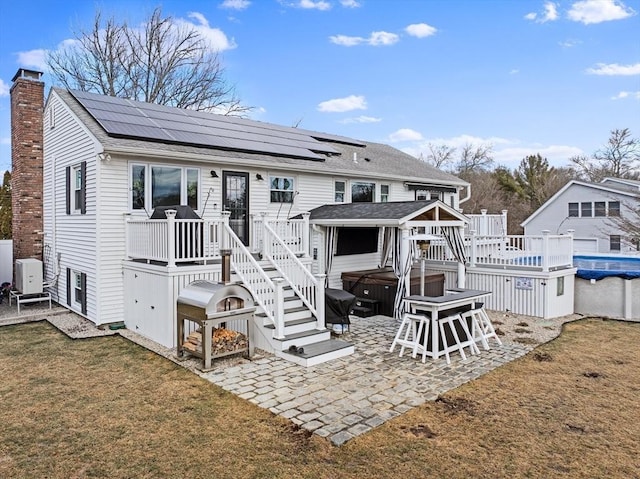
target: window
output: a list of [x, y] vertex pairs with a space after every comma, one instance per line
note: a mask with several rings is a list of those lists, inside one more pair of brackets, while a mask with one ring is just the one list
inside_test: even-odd
[[83, 186], [83, 178], [82, 171], [80, 167], [73, 167], [73, 203], [72, 210], [78, 213], [81, 209], [82, 204]]
[[334, 186], [334, 202], [338, 203], [342, 203], [345, 202], [345, 198], [346, 184], [344, 181], [335, 181]]
[[591, 217], [592, 215], [592, 203], [590, 202], [582, 202], [581, 205], [581, 217]]
[[610, 251], [620, 251], [621, 249], [621, 236], [619, 235], [610, 235], [609, 240], [610, 238]]
[[606, 216], [606, 203], [604, 202], [595, 202], [594, 205], [594, 216], [598, 217], [602, 217]]
[[389, 198], [389, 185], [381, 185], [380, 188], [380, 201], [383, 202], [388, 202]]
[[353, 182], [351, 188], [351, 202], [375, 202], [375, 183], [361, 182]]
[[429, 200], [430, 198], [430, 192], [423, 190], [416, 190], [415, 195], [415, 197], [416, 201], [425, 200]]
[[620, 215], [620, 202], [618, 201], [612, 201], [608, 203], [609, 212], [609, 216], [615, 217], [619, 217]]
[[293, 203], [294, 195], [294, 179], [290, 177], [270, 177], [270, 201], [273, 203]]
[[146, 210], [153, 209], [159, 206], [168, 206], [187, 205], [195, 210], [199, 209], [200, 170], [195, 168], [186, 168], [166, 166], [160, 166], [141, 164], [132, 164], [130, 177], [131, 199], [131, 209], [136, 210]]
[[78, 165], [66, 167], [65, 171], [66, 181], [65, 187], [66, 189], [66, 214], [86, 214], [86, 162], [82, 162]]
[[579, 204], [577, 203], [569, 203], [568, 206], [568, 216], [571, 217], [579, 217]]
[[78, 271], [67, 268], [67, 305], [73, 309], [79, 311], [83, 314], [87, 314], [87, 278], [86, 274]]

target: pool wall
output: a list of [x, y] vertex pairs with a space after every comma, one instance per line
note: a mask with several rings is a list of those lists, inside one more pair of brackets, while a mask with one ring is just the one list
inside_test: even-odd
[[636, 321], [640, 321], [640, 278], [632, 279], [626, 279], [611, 276], [597, 281], [575, 277], [575, 284], [574, 309], [575, 313]]

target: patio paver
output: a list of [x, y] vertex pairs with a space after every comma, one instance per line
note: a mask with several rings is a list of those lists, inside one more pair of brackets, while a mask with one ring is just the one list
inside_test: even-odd
[[[402, 357], [398, 357], [398, 349], [390, 354], [389, 349], [398, 326], [397, 321], [384, 315], [366, 318], [352, 317], [348, 340], [355, 343], [355, 354], [309, 368], [292, 364], [280, 358], [270, 356], [232, 367], [221, 367], [200, 376], [237, 395], [241, 391], [249, 401], [284, 417], [322, 437], [326, 437], [335, 445], [340, 445], [427, 401], [434, 400], [440, 395], [524, 355], [534, 348], [516, 344], [497, 345], [491, 341], [491, 349], [463, 360], [456, 354], [452, 355], [452, 361], [449, 366], [444, 359], [430, 360], [423, 364], [419, 358], [413, 359], [409, 351]], [[258, 394], [266, 388], [257, 388], [264, 382], [248, 383], [245, 378], [278, 376], [278, 389], [269, 394]], [[289, 393], [282, 397], [273, 393], [285, 389]], [[247, 392], [255, 392], [255, 396], [247, 397]]]

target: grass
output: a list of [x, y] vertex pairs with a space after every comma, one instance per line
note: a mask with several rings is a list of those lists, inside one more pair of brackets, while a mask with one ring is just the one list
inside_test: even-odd
[[640, 478], [640, 423], [637, 419], [640, 401], [640, 324], [589, 319], [567, 325], [561, 337], [523, 357], [389, 422], [339, 448], [211, 384], [176, 365], [118, 336], [72, 341], [44, 322], [0, 328], [0, 394], [2, 410], [0, 433], [0, 477], [23, 478], [41, 477], [54, 478], [359, 478], [363, 477], [534, 478]]

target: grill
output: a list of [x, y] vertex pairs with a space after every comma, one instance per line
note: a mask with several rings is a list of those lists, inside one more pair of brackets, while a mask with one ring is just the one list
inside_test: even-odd
[[[253, 318], [256, 308], [254, 298], [248, 289], [239, 284], [229, 283], [230, 269], [230, 251], [222, 251], [222, 274], [223, 282], [218, 283], [202, 280], [192, 282], [182, 290], [177, 300], [177, 359], [184, 359], [186, 354], [202, 358], [202, 371], [210, 370], [213, 359], [233, 354], [245, 353], [250, 356], [254, 353], [250, 340], [252, 336]], [[246, 335], [226, 328], [229, 323], [246, 325]], [[194, 323], [199, 327], [185, 337], [187, 322]]]

